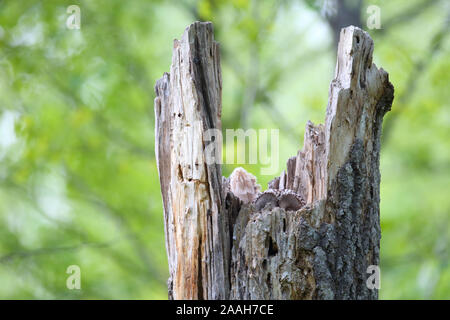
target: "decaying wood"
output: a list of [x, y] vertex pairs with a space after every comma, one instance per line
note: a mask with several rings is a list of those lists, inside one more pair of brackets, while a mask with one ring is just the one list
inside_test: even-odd
[[[181, 39], [174, 41], [173, 56], [170, 74], [166, 74], [156, 84], [155, 112], [156, 116], [156, 152], [164, 205], [166, 244], [170, 270], [169, 293], [175, 299], [218, 299], [228, 297], [229, 287], [229, 239], [222, 231], [229, 228], [226, 216], [220, 214], [223, 203], [221, 187], [221, 167], [216, 164], [208, 164], [205, 150], [205, 132], [212, 127], [221, 131], [221, 75], [218, 44], [214, 41], [211, 23], [194, 23], [186, 29]], [[217, 157], [221, 158], [221, 150], [217, 150]]]
[[[341, 31], [335, 76], [330, 86], [328, 107], [324, 126], [307, 122], [303, 149], [287, 161], [286, 170], [269, 183], [269, 189], [256, 197], [251, 203], [244, 203], [231, 192], [230, 179], [221, 177], [220, 165], [207, 165], [207, 145], [204, 138], [207, 128], [220, 129], [221, 85], [218, 46], [214, 41], [211, 23], [196, 23], [188, 27], [180, 41], [175, 41], [171, 72], [157, 82], [155, 103], [156, 123], [156, 150], [164, 207], [166, 242], [170, 270], [169, 295], [176, 299], [376, 299], [378, 292], [367, 287], [367, 266], [379, 264], [379, 241], [381, 235], [379, 217], [379, 189], [380, 181], [379, 164], [380, 138], [383, 115], [390, 109], [393, 98], [393, 88], [385, 71], [376, 67], [372, 62], [373, 42], [367, 33], [356, 27], [347, 27]], [[217, 150], [217, 156], [221, 157], [221, 150]]]

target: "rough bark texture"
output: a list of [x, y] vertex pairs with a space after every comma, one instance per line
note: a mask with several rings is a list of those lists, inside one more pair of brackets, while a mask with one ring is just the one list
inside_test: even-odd
[[[223, 201], [221, 187], [222, 178], [220, 164], [208, 164], [205, 141], [213, 137], [205, 137], [207, 130], [213, 128], [221, 130], [221, 75], [218, 44], [213, 40], [212, 23], [194, 23], [185, 30], [181, 40], [174, 40], [172, 64], [170, 74], [165, 74], [156, 84], [155, 112], [156, 116], [156, 152], [164, 205], [166, 245], [169, 262], [170, 277], [168, 283], [170, 296], [175, 299], [222, 299], [228, 297], [229, 287], [229, 240], [222, 230], [229, 229], [227, 216], [221, 214]], [[217, 157], [221, 159], [221, 150], [217, 150]]]
[[[156, 121], [156, 149], [164, 206], [167, 251], [169, 260], [169, 297], [180, 299], [377, 299], [377, 290], [369, 290], [366, 284], [368, 265], [379, 265], [379, 241], [381, 236], [379, 216], [379, 189], [380, 181], [379, 164], [380, 138], [383, 116], [390, 108], [393, 98], [393, 88], [385, 71], [376, 67], [372, 62], [373, 42], [367, 33], [356, 27], [348, 27], [341, 30], [335, 76], [330, 86], [328, 107], [324, 126], [307, 122], [303, 149], [287, 161], [287, 168], [281, 175], [269, 183], [269, 189], [258, 196], [252, 203], [244, 204], [230, 190], [230, 179], [221, 177], [220, 165], [207, 165], [208, 144], [204, 142], [206, 128], [220, 129], [221, 85], [218, 46], [213, 40], [211, 23], [197, 23], [188, 27], [181, 41], [175, 41], [171, 72], [157, 82], [155, 103]], [[219, 160], [222, 152], [217, 149], [216, 154]]]

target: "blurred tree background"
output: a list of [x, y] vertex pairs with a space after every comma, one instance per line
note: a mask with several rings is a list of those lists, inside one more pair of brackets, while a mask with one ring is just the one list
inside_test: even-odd
[[[223, 78], [223, 128], [280, 128], [280, 166], [302, 146], [305, 121], [324, 122], [328, 88], [334, 72], [336, 32], [343, 25], [356, 24], [368, 31], [375, 41], [374, 62], [388, 71], [396, 92], [392, 110], [385, 118], [381, 162], [381, 299], [450, 299], [450, 38], [449, 34], [450, 6], [447, 0], [380, 1], [338, 0], [295, 0], [273, 1], [239, 0], [196, 0], [148, 1], [2, 0], [0, 8], [0, 299], [166, 299], [168, 270], [164, 242], [162, 204], [154, 153], [153, 83], [170, 67], [173, 38], [179, 38], [187, 25], [196, 20], [214, 22], [216, 40], [220, 41]], [[66, 27], [67, 7], [74, 4], [81, 7], [81, 30], [71, 30]], [[70, 264], [81, 267], [81, 290], [68, 290], [66, 269]], [[368, 30], [366, 23], [370, 4], [381, 8], [381, 30]], [[258, 176], [264, 189], [272, 177]], [[258, 175], [258, 165], [246, 165], [246, 169]], [[234, 166], [225, 165], [222, 173], [228, 177]]]

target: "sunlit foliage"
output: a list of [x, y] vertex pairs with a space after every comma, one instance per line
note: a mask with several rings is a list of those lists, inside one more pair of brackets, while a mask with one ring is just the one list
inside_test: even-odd
[[[196, 20], [213, 20], [216, 40], [221, 43], [223, 82], [223, 128], [280, 128], [280, 171], [286, 159], [300, 149], [305, 121], [323, 122], [327, 102], [328, 86], [334, 71], [335, 50], [331, 31], [322, 13], [320, 1], [193, 0], [189, 1], [48, 1], [0, 1], [0, 280], [0, 298], [63, 299], [166, 299], [168, 270], [165, 252], [162, 204], [154, 153], [153, 85], [163, 72], [169, 70], [173, 38], [179, 38], [187, 25]], [[450, 38], [448, 28], [449, 7], [445, 1], [430, 1], [429, 7], [402, 19], [402, 14], [425, 1], [370, 1], [381, 8], [381, 30], [368, 30], [375, 42], [374, 62], [388, 71], [396, 91], [393, 110], [386, 118], [381, 160], [381, 219], [382, 229], [380, 298], [450, 298], [450, 90]], [[66, 8], [73, 3], [81, 7], [81, 30], [66, 28]], [[77, 264], [81, 270], [81, 290], [68, 290], [66, 268]], [[259, 175], [259, 165], [245, 165], [246, 169], [254, 173], [263, 187], [272, 177]], [[235, 166], [225, 165], [222, 173], [229, 175]], [[362, 22], [368, 19], [363, 2]]]

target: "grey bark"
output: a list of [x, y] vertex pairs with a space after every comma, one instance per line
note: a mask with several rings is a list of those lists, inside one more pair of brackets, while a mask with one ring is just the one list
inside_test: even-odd
[[[379, 243], [381, 235], [379, 211], [379, 188], [380, 184], [379, 161], [381, 127], [384, 114], [389, 110], [393, 99], [393, 88], [385, 71], [376, 67], [372, 62], [373, 42], [367, 33], [356, 27], [348, 27], [341, 30], [335, 76], [330, 85], [329, 99], [324, 126], [307, 123], [303, 149], [287, 161], [286, 170], [269, 184], [269, 189], [261, 194], [252, 203], [244, 203], [230, 191], [230, 179], [221, 177], [220, 165], [207, 163], [210, 138], [206, 129], [215, 128], [221, 131], [221, 84], [218, 45], [214, 42], [212, 24], [196, 22], [187, 28], [181, 40], [175, 41], [171, 72], [157, 82], [155, 103], [156, 125], [156, 151], [164, 208], [166, 242], [169, 265], [169, 298], [177, 299], [377, 299], [377, 290], [368, 288], [366, 282], [368, 278], [367, 266], [379, 264]], [[221, 160], [220, 143], [214, 155]]]

